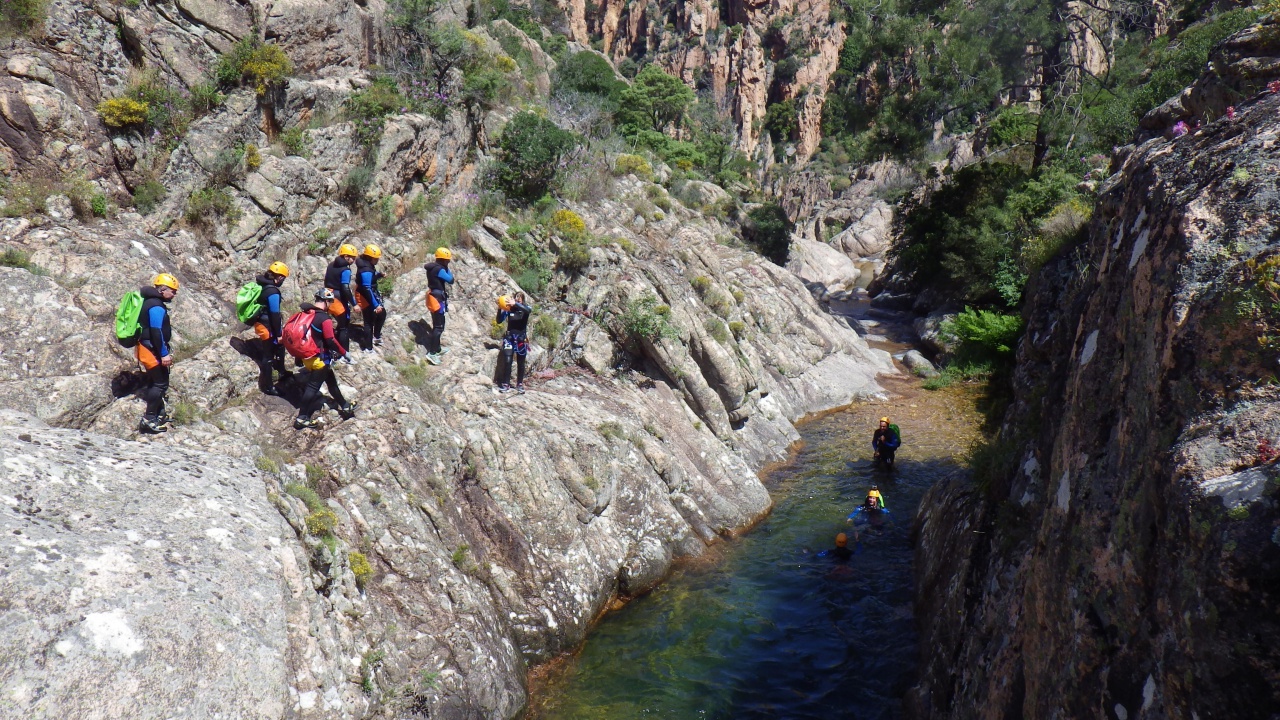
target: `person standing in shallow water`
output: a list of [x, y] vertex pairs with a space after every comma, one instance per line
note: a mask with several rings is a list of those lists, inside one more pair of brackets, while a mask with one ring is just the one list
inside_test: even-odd
[[896, 450], [901, 446], [900, 433], [896, 425], [892, 424], [888, 417], [881, 417], [878, 429], [874, 432], [872, 443], [874, 452], [873, 459], [882, 463], [889, 468], [894, 468]]

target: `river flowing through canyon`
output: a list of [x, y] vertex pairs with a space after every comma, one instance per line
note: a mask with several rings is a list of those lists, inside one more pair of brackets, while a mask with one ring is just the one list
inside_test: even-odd
[[[921, 498], [930, 485], [957, 469], [981, 422], [973, 389], [957, 387], [929, 393], [906, 380], [891, 384], [893, 399], [859, 404], [803, 425], [803, 444], [792, 461], [765, 474], [776, 505], [769, 518], [748, 533], [713, 550], [706, 558], [683, 567], [653, 593], [635, 600], [603, 620], [578, 653], [547, 670], [535, 684], [528, 718], [537, 720], [663, 718], [888, 718], [898, 716], [899, 700], [912, 680], [917, 660], [917, 638], [912, 617], [911, 522]], [[888, 414], [902, 429], [904, 443], [894, 472], [873, 468], [869, 438], [879, 418]], [[845, 521], [873, 483], [879, 484], [892, 519], [881, 526], [854, 528]], [[844, 531], [856, 553], [845, 563], [821, 554]]]

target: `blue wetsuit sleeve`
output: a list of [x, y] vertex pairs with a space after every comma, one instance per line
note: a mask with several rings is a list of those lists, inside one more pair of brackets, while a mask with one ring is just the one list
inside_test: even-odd
[[443, 281], [448, 283], [452, 283], [454, 281], [454, 277], [450, 271], [446, 269], [441, 268], [438, 272], [438, 277]]
[[505, 310], [500, 309], [497, 314], [496, 321], [498, 324], [502, 323], [508, 318], [509, 312]]
[[278, 342], [282, 334], [281, 295], [277, 292], [272, 292], [267, 299], [267, 305], [269, 325], [273, 341]]
[[[158, 305], [153, 307], [149, 310], [148, 317], [148, 323], [149, 327], [153, 332], [151, 333], [153, 345], [158, 344], [158, 352], [155, 353], [157, 358], [162, 358], [170, 354], [167, 344], [164, 340], [162, 331], [166, 314], [166, 311], [164, 307]], [[157, 348], [153, 347], [154, 352]]]
[[355, 299], [352, 294], [350, 287], [352, 276], [352, 271], [348, 268], [341, 271], [340, 280], [341, 288], [340, 286], [341, 299], [343, 303], [348, 309], [352, 307], [356, 304]]
[[359, 278], [360, 286], [364, 289], [366, 297], [369, 299], [372, 308], [376, 308], [382, 305], [380, 298], [378, 295], [375, 283], [374, 273], [370, 271], [361, 271]]

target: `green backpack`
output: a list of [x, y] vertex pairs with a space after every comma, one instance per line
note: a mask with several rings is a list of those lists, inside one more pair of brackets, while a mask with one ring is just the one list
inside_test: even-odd
[[138, 341], [141, 327], [139, 320], [143, 300], [139, 291], [130, 291], [125, 294], [120, 301], [116, 315], [115, 332], [118, 343], [124, 347], [134, 347]]
[[236, 294], [236, 309], [238, 318], [242, 323], [249, 324], [262, 313], [264, 307], [260, 301], [263, 286], [254, 281], [244, 285]]

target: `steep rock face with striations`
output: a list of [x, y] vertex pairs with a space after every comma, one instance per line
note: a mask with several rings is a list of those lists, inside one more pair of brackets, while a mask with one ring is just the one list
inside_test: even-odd
[[[248, 718], [513, 718], [524, 706], [527, 669], [579, 644], [592, 622], [618, 600], [651, 589], [673, 565], [761, 518], [771, 503], [755, 472], [787, 456], [798, 418], [880, 392], [875, 376], [894, 371], [890, 359], [823, 311], [793, 275], [739, 246], [732, 227], [687, 208], [658, 184], [604, 174], [592, 201], [562, 201], [595, 240], [572, 270], [555, 265], [569, 239], [472, 214], [477, 163], [511, 109], [498, 108], [479, 119], [455, 107], [432, 115], [391, 112], [373, 138], [361, 138], [343, 103], [373, 79], [365, 64], [380, 51], [379, 4], [290, 2], [261, 5], [215, 0], [88, 5], [53, 1], [42, 40], [18, 40], [6, 49], [0, 151], [9, 177], [49, 194], [41, 203], [5, 205], [0, 234], [9, 267], [0, 267], [0, 315], [10, 335], [0, 356], [0, 406], [23, 412], [0, 420], [5, 476], [0, 486], [6, 547], [56, 567], [60, 580], [23, 584], [21, 602], [0, 610], [10, 641], [42, 645], [57, 681], [38, 688], [35, 667], [16, 651], [0, 664], [0, 696], [18, 716], [69, 710], [78, 717], [165, 717], [172, 709], [123, 695], [125, 687], [192, 693], [192, 706]], [[337, 373], [359, 410], [351, 421], [326, 410], [324, 431], [293, 430], [299, 386], [285, 381], [283, 398], [258, 392], [254, 334], [234, 319], [235, 290], [276, 259], [289, 264], [286, 311], [313, 292], [339, 243], [381, 245], [383, 270], [394, 280], [384, 347]], [[254, 27], [285, 47], [298, 73], [261, 95], [243, 88], [172, 136], [106, 128], [94, 109], [144, 70], [181, 89], [203, 82], [213, 59]], [[172, 307], [177, 357], [168, 405], [178, 424], [162, 437], [138, 437], [135, 361], [110, 335], [117, 300], [162, 269], [179, 275], [183, 287]], [[517, 290], [509, 246], [531, 248], [548, 273], [536, 310], [528, 394], [495, 393], [494, 298]], [[453, 246], [457, 275], [442, 366], [426, 364], [425, 260], [434, 240]], [[115, 203], [150, 182], [167, 191], [145, 215], [125, 209], [101, 220], [72, 207], [85, 199], [80, 181]], [[431, 218], [472, 216], [444, 237], [427, 237], [416, 205], [439, 204]], [[174, 630], [202, 598], [226, 613], [184, 635]], [[467, 40], [489, 48], [497, 35], [537, 48], [509, 23], [495, 23]], [[223, 213], [192, 213], [193, 200], [208, 189], [225, 193], [230, 207]], [[74, 693], [88, 674], [108, 698], [92, 707]], [[236, 654], [238, 672], [207, 676], [225, 651]], [[354, 168], [367, 169], [367, 183], [351, 191]], [[176, 611], [164, 622], [148, 622], [167, 603]], [[301, 147], [287, 148], [278, 139], [290, 130]], [[252, 168], [241, 152], [261, 150]]]
[[739, 130], [739, 150], [753, 155], [762, 144], [768, 150], [770, 141], [761, 126], [769, 103], [794, 100], [798, 110], [798, 129], [792, 154], [801, 164], [816, 152], [820, 140], [822, 110], [829, 81], [838, 66], [839, 53], [845, 38], [842, 23], [832, 21], [828, 0], [786, 0], [769, 4], [727, 0], [676, 3], [668, 7], [646, 0], [607, 0], [598, 4], [579, 0], [559, 0], [558, 5], [565, 11], [574, 40], [587, 45], [595, 36], [602, 39], [604, 52], [616, 60], [643, 56], [657, 62], [693, 86], [709, 89], [721, 108], [732, 113]]
[[[937, 486], [922, 507], [917, 549], [924, 669], [909, 702], [915, 717], [1270, 718], [1280, 704], [1280, 583], [1280, 478], [1274, 445], [1280, 432], [1280, 397], [1277, 393], [1276, 220], [1280, 206], [1274, 171], [1280, 159], [1280, 94], [1266, 93], [1237, 103], [1238, 113], [1175, 140], [1151, 139], [1128, 151], [1116, 173], [1102, 187], [1087, 241], [1045, 268], [1033, 287], [1015, 380], [1015, 399], [978, 485], [962, 478]], [[1225, 45], [1232, 50], [1257, 33], [1255, 28]]]

